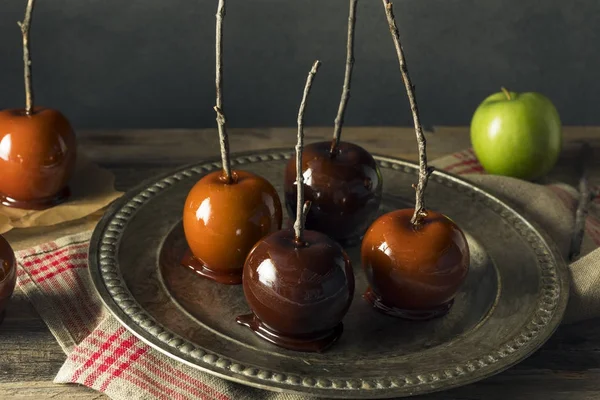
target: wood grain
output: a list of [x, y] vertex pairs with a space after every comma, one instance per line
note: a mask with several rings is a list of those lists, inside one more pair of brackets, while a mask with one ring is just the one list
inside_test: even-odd
[[[573, 325], [562, 326], [543, 348], [518, 365], [498, 375], [480, 382], [446, 392], [419, 397], [428, 400], [519, 399], [583, 400], [600, 398], [600, 321], [592, 320]], [[66, 357], [23, 293], [17, 290], [8, 307], [6, 320], [0, 327], [0, 342], [4, 346], [0, 356], [0, 399], [103, 399], [107, 397], [85, 387], [53, 384], [52, 381]], [[209, 157], [218, 157], [218, 135], [216, 129], [201, 130], [158, 130], [86, 131], [78, 133], [79, 144], [90, 158], [115, 172], [117, 189], [125, 190], [146, 179], [180, 165], [196, 162]], [[417, 155], [413, 129], [392, 127], [349, 127], [344, 129], [344, 140], [358, 143], [373, 153], [415, 160]], [[295, 141], [295, 128], [270, 128], [266, 129], [229, 129], [232, 152], [278, 147], [292, 149]], [[551, 177], [574, 184], [577, 180], [574, 167], [581, 141], [585, 140], [596, 149], [600, 149], [600, 127], [565, 127], [565, 144], [561, 158]], [[101, 215], [97, 213], [85, 219], [53, 227], [11, 231], [5, 236], [17, 250], [34, 245], [40, 235], [58, 237], [86, 229], [92, 229]], [[426, 133], [430, 160], [469, 147], [469, 129], [462, 127], [437, 127]], [[306, 128], [306, 142], [330, 139], [331, 127]], [[590, 168], [591, 184], [600, 184], [600, 158], [596, 157]]]

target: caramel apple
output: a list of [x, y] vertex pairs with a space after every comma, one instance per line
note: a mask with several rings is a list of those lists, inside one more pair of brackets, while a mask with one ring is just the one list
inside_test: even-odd
[[418, 229], [410, 222], [415, 209], [402, 209], [385, 214], [378, 218], [367, 231], [362, 242], [361, 251], [362, 266], [370, 285], [365, 297], [375, 308], [388, 314], [409, 319], [426, 319], [445, 314], [449, 309], [458, 290], [466, 278], [469, 265], [469, 250], [464, 234], [454, 222], [441, 213], [430, 211], [421, 219]]
[[288, 349], [300, 351], [324, 351], [339, 338], [343, 330], [342, 320], [351, 305], [354, 292], [354, 277], [350, 260], [339, 244], [322, 233], [314, 231], [304, 231], [301, 243], [297, 241], [293, 229], [274, 232], [257, 243], [250, 253], [244, 267], [243, 284], [244, 294], [253, 314], [237, 317], [238, 323], [248, 327], [262, 338], [274, 344]]
[[16, 282], [16, 271], [17, 267], [14, 253], [11, 247], [4, 237], [0, 236], [0, 323], [2, 322], [5, 316], [5, 309], [8, 302], [13, 293]]
[[[304, 220], [310, 202], [304, 202], [304, 194], [301, 188], [297, 195], [297, 206], [294, 228], [273, 233], [259, 241], [253, 248], [245, 262], [243, 276], [243, 290], [252, 313], [238, 317], [236, 322], [249, 328], [261, 338], [281, 347], [297, 351], [320, 352], [330, 347], [340, 336], [343, 330], [342, 320], [349, 308], [353, 298], [355, 283], [350, 259], [338, 243], [324, 234], [316, 231], [304, 231]], [[320, 63], [316, 60], [308, 76], [298, 116], [298, 140], [295, 160], [298, 166], [302, 163], [303, 137], [303, 118], [306, 101]], [[298, 167], [296, 179], [302, 185], [303, 178]]]
[[469, 249], [465, 236], [459, 227], [449, 218], [441, 213], [425, 209], [424, 196], [429, 176], [433, 170], [427, 166], [426, 142], [421, 125], [413, 86], [410, 80], [391, 4], [387, 0], [383, 0], [388, 22], [397, 54], [403, 79], [413, 115], [419, 153], [419, 175], [416, 190], [415, 208], [394, 211], [381, 216], [371, 225], [363, 239], [361, 247], [361, 260], [363, 269], [370, 285], [364, 296], [377, 310], [392, 316], [409, 319], [427, 319], [443, 315], [449, 311], [455, 296], [465, 279], [469, 268]]
[[[358, 145], [340, 141], [345, 112], [349, 101], [354, 60], [354, 34], [357, 0], [350, 0], [348, 23], [346, 65], [343, 89], [334, 128], [333, 140], [329, 142], [317, 142], [305, 146], [302, 167], [302, 173], [304, 177], [304, 189], [306, 198], [312, 205], [306, 217], [306, 229], [316, 230], [326, 234], [344, 245], [352, 245], [360, 240], [365, 231], [375, 218], [381, 201], [382, 177], [376, 162], [370, 153]], [[286, 166], [284, 186], [287, 210], [291, 217], [295, 218], [297, 186], [296, 181], [296, 165], [291, 159]]]
[[270, 183], [258, 175], [243, 170], [232, 170], [229, 155], [229, 144], [226, 129], [222, 98], [222, 28], [225, 11], [225, 0], [218, 2], [216, 32], [216, 111], [220, 142], [223, 170], [208, 174], [198, 181], [188, 194], [183, 210], [183, 224], [185, 236], [189, 249], [183, 256], [182, 265], [191, 269], [199, 275], [223, 284], [241, 284], [244, 262], [249, 252], [256, 243], [267, 234], [281, 229], [282, 219], [282, 206], [276, 191]]
[[28, 0], [24, 21], [20, 24], [23, 39], [26, 104], [25, 109], [9, 109], [0, 111], [0, 173], [2, 177], [0, 181], [0, 203], [7, 206], [29, 209], [44, 209], [65, 201], [69, 195], [68, 182], [74, 170], [76, 155], [76, 139], [72, 128], [65, 116], [58, 111], [50, 108], [34, 107], [31, 79], [31, 62], [29, 54], [29, 31], [34, 1]]
[[252, 248], [260, 239], [270, 233], [281, 229], [282, 217], [282, 207], [278, 196], [272, 185], [263, 178], [244, 170], [233, 170], [231, 174], [231, 181], [227, 180], [222, 171], [210, 173], [198, 181], [188, 194], [183, 211], [183, 225], [186, 239], [190, 250], [184, 258], [183, 263], [199, 274], [224, 284], [240, 284], [242, 280], [242, 273], [245, 259]]
[[31, 209], [42, 209], [58, 204], [70, 196], [67, 184], [73, 172], [76, 158], [76, 138], [68, 121], [58, 110], [36, 107], [30, 115], [21, 109], [12, 109], [0, 111], [0, 175], [0, 200], [3, 205]]
[[[304, 150], [302, 168], [304, 183], [303, 189], [305, 193], [306, 200], [311, 202], [311, 207], [306, 217], [306, 228], [323, 232], [344, 245], [350, 245], [359, 240], [376, 216], [381, 202], [382, 182], [380, 171], [373, 157], [361, 147], [347, 142], [340, 142], [336, 149], [335, 155], [331, 155], [329, 141], [308, 144]], [[295, 217], [297, 189], [296, 180], [296, 167], [293, 159], [286, 165], [284, 190], [286, 207], [291, 217]]]

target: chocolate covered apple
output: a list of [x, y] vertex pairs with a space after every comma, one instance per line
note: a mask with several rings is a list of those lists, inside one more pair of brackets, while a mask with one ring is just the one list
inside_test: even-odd
[[65, 201], [69, 195], [68, 183], [74, 169], [76, 157], [76, 138], [70, 123], [64, 115], [54, 109], [34, 106], [31, 73], [31, 62], [29, 52], [29, 34], [34, 0], [28, 0], [24, 21], [19, 23], [23, 38], [26, 105], [25, 109], [8, 109], [0, 111], [0, 185], [0, 203], [7, 206], [29, 209], [44, 209]]
[[[380, 171], [373, 157], [363, 147], [347, 142], [340, 142], [336, 147], [335, 157], [330, 154], [330, 142], [317, 142], [306, 146], [302, 166], [302, 173], [304, 177], [303, 189], [307, 200], [313, 203], [306, 217], [307, 229], [317, 230], [324, 233], [345, 245], [350, 245], [358, 241], [377, 214], [381, 200], [382, 182]], [[297, 185], [295, 164], [290, 160], [286, 166], [284, 191], [286, 204], [289, 214], [295, 218]]]
[[[341, 133], [346, 109], [350, 94], [352, 73], [354, 62], [353, 50], [357, 0], [350, 0], [348, 24], [347, 56], [344, 83], [338, 112], [335, 122], [333, 140], [308, 144], [304, 149], [303, 161], [301, 169], [304, 177], [304, 189], [306, 198], [312, 205], [306, 217], [306, 229], [316, 230], [324, 233], [343, 244], [348, 245], [358, 241], [370, 224], [375, 218], [381, 201], [382, 185], [382, 176], [372, 155], [363, 148], [355, 144], [341, 141]], [[291, 216], [295, 217], [297, 191], [296, 168], [294, 160], [290, 160], [286, 166], [284, 187], [287, 210]]]
[[[249, 254], [244, 266], [243, 279], [244, 294], [253, 313], [237, 317], [237, 322], [249, 328], [261, 338], [282, 347], [293, 350], [318, 352], [326, 350], [339, 338], [343, 330], [342, 320], [351, 305], [354, 292], [354, 277], [350, 259], [338, 243], [321, 232], [304, 230], [304, 216], [308, 207], [304, 208], [303, 190], [299, 190], [297, 200], [298, 207], [294, 229], [283, 230], [273, 233], [259, 241]], [[296, 147], [296, 163], [301, 164], [302, 160], [304, 106], [319, 64], [317, 60], [309, 74], [299, 112], [298, 123], [298, 143]], [[297, 180], [302, 184], [302, 174], [298, 172]]]
[[467, 276], [469, 265], [469, 249], [465, 236], [459, 227], [448, 217], [438, 212], [425, 209], [424, 196], [429, 176], [432, 171], [427, 165], [426, 142], [420, 122], [416, 100], [406, 65], [391, 3], [387, 0], [383, 0], [387, 18], [400, 65], [414, 120], [419, 152], [419, 178], [416, 187], [416, 203], [414, 209], [404, 209], [391, 212], [379, 217], [369, 228], [362, 241], [361, 250], [362, 266], [366, 274], [370, 286], [364, 296], [376, 309], [389, 315], [409, 319], [427, 319], [443, 315], [448, 312], [459, 289]]
[[13, 293], [15, 287], [17, 274], [17, 266], [15, 256], [13, 250], [4, 237], [0, 236], [0, 323], [2, 322], [5, 316], [5, 309], [7, 304]]
[[240, 170], [232, 170], [229, 155], [229, 147], [222, 101], [222, 23], [225, 12], [225, 0], [218, 2], [216, 37], [216, 84], [217, 92], [215, 108], [219, 132], [223, 170], [206, 175], [197, 182], [187, 196], [183, 213], [183, 225], [185, 236], [189, 249], [183, 257], [182, 264], [202, 276], [223, 284], [241, 284], [244, 262], [251, 248], [264, 236], [281, 228], [282, 218], [282, 206], [276, 191], [267, 180], [251, 172]]

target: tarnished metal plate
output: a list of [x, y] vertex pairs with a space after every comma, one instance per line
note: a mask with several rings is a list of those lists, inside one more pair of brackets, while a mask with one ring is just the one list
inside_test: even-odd
[[[560, 322], [567, 303], [569, 285], [566, 265], [546, 235], [501, 201], [463, 180], [439, 171], [432, 175], [427, 191], [428, 207], [444, 213], [454, 220], [466, 234], [471, 252], [471, 265], [468, 277], [448, 316], [426, 322], [406, 322], [375, 312], [361, 297], [367, 285], [360, 264], [358, 247], [346, 249], [353, 260], [356, 279], [356, 296], [344, 323], [344, 332], [340, 341], [323, 354], [292, 352], [266, 343], [235, 322], [235, 316], [249, 312], [240, 286], [226, 286], [202, 279], [178, 265], [186, 245], [181, 222], [183, 205], [188, 192], [201, 176], [221, 167], [217, 159], [182, 168], [142, 184], [126, 194], [109, 208], [93, 234], [89, 256], [91, 277], [105, 305], [127, 328], [144, 341], [172, 358], [229, 380], [265, 389], [344, 398], [377, 398], [415, 395], [464, 385], [498, 373], [528, 356], [548, 339]], [[417, 166], [411, 162], [376, 156], [385, 183], [381, 213], [410, 206], [415, 196], [411, 184], [416, 181]], [[284, 165], [293, 153], [289, 150], [268, 150], [257, 153], [233, 155], [232, 165], [261, 175], [271, 181], [282, 197]]]

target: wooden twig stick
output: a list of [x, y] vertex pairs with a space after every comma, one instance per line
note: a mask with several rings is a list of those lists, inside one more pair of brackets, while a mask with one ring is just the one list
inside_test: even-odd
[[216, 119], [218, 126], [223, 173], [228, 182], [231, 182], [231, 167], [229, 153], [229, 144], [228, 135], [226, 129], [226, 120], [223, 108], [223, 61], [222, 50], [223, 52], [222, 37], [223, 21], [225, 14], [225, 0], [219, 0], [216, 16], [216, 97], [216, 105], [214, 109], [216, 113]]
[[29, 32], [31, 24], [32, 14], [35, 0], [28, 0], [26, 8], [24, 20], [17, 23], [20, 28], [22, 36], [24, 71], [25, 94], [26, 102], [25, 113], [31, 116], [33, 109], [33, 94], [31, 72], [31, 62], [29, 44]]
[[296, 174], [297, 198], [296, 219], [294, 224], [295, 238], [296, 243], [303, 243], [304, 220], [305, 222], [304, 208], [305, 204], [304, 199], [304, 190], [303, 186], [304, 182], [302, 171], [302, 160], [304, 133], [304, 113], [307, 99], [311, 89], [314, 78], [320, 65], [320, 61], [316, 59], [307, 77], [302, 99], [299, 109], [297, 121], [298, 128], [297, 139], [297, 143], [295, 147], [296, 159]]
[[427, 166], [426, 140], [419, 117], [419, 113], [414, 91], [414, 87], [411, 82], [402, 47], [400, 40], [399, 33], [395, 20], [392, 3], [388, 0], [382, 0], [384, 7], [389, 27], [396, 51], [402, 76], [410, 104], [417, 138], [419, 157], [419, 173], [418, 182], [416, 186], [416, 197], [414, 213], [411, 222], [414, 226], [418, 226], [421, 222], [423, 217], [426, 216], [424, 196], [429, 177], [433, 171], [433, 168]]
[[348, 21], [347, 42], [346, 65], [345, 74], [341, 98], [335, 122], [333, 138], [330, 151], [332, 157], [336, 153], [341, 137], [342, 125], [343, 127], [345, 113], [351, 93], [351, 81], [354, 63], [354, 35], [356, 19], [356, 10], [358, 0], [350, 0]]
[[593, 157], [593, 152], [591, 146], [587, 143], [583, 142], [580, 154], [578, 158], [579, 162], [578, 169], [578, 173], [580, 177], [579, 186], [579, 196], [578, 205], [576, 210], [574, 227], [570, 247], [569, 258], [571, 261], [579, 256], [582, 242], [585, 231], [586, 218], [587, 216], [589, 205], [595, 196], [589, 186], [588, 173], [588, 163]]

